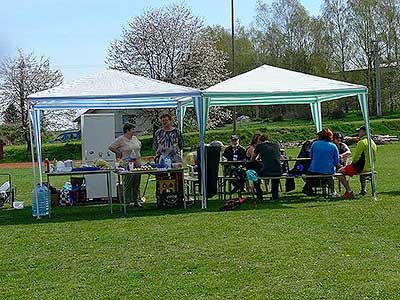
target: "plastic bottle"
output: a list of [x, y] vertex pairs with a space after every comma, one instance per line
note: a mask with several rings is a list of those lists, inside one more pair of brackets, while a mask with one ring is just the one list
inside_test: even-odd
[[170, 158], [168, 157], [165, 158], [165, 163], [167, 166], [167, 168], [171, 168], [172, 162]]
[[[42, 184], [42, 187], [39, 183], [35, 188], [32, 193], [32, 216], [36, 217], [39, 216], [45, 216], [49, 215], [50, 209], [50, 198], [49, 200], [50, 195], [49, 191], [46, 185]], [[38, 202], [36, 204], [36, 197], [37, 195], [37, 200]]]
[[45, 168], [45, 173], [49, 173], [50, 171], [50, 162], [48, 158], [46, 158], [44, 162]]

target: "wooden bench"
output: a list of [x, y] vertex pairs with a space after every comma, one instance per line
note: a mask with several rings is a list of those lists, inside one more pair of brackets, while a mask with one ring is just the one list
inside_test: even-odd
[[200, 195], [200, 182], [197, 175], [193, 176], [185, 174], [184, 177], [184, 182], [186, 195], [183, 197], [185, 198], [184, 205], [186, 209], [186, 203], [191, 200], [191, 195], [193, 198], [193, 203], [196, 203], [197, 199], [197, 195], [196, 188], [197, 187], [198, 192]]
[[[302, 179], [305, 181], [308, 179], [322, 179], [319, 185], [313, 187], [316, 194], [318, 188], [322, 189], [322, 194], [325, 198], [329, 196], [332, 192], [330, 188], [329, 182], [328, 178], [338, 178], [345, 175], [341, 173], [337, 173], [330, 175], [309, 175], [305, 174], [298, 176], [289, 176], [285, 175], [277, 176], [260, 176], [259, 179], [262, 180], [270, 180], [274, 179], [283, 180], [292, 178], [295, 179]], [[218, 179], [218, 189], [219, 199], [226, 201], [226, 183], [230, 181], [236, 181], [237, 179], [233, 177], [219, 176]], [[370, 172], [362, 172], [353, 176], [362, 176], [366, 177], [366, 180], [369, 180], [372, 173]], [[232, 189], [229, 183], [229, 195], [232, 199]], [[341, 190], [341, 185], [338, 181], [339, 187], [339, 193]], [[373, 173], [376, 174], [376, 172]]]

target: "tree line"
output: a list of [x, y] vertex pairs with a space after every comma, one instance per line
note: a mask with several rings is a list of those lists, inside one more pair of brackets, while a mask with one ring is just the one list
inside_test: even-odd
[[[319, 16], [311, 16], [299, 0], [274, 0], [269, 6], [266, 2], [259, 0], [256, 7], [256, 15], [253, 23], [247, 27], [240, 24], [236, 25], [236, 69], [238, 73], [244, 72], [262, 64], [266, 64], [317, 75], [364, 85], [369, 88], [370, 112], [376, 114], [375, 72], [374, 65], [375, 58], [381, 66], [382, 96], [382, 111], [387, 112], [393, 112], [399, 108], [400, 100], [400, 90], [399, 86], [400, 74], [399, 61], [400, 57], [400, 0], [324, 0]], [[217, 48], [227, 54], [231, 63], [230, 31], [220, 26], [213, 26], [208, 29], [216, 42]], [[325, 104], [324, 109], [334, 111], [338, 110], [346, 112], [350, 109], [357, 108], [359, 104], [355, 101], [342, 100], [334, 103]], [[282, 113], [291, 113], [290, 107], [285, 107]], [[228, 71], [232, 72], [232, 64], [228, 63]]]

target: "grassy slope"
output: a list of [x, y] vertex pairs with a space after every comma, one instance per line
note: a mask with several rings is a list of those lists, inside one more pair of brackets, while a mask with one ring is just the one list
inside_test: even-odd
[[[266, 122], [256, 121], [252, 122], [238, 123], [238, 135], [240, 136], [242, 145], [246, 145], [251, 141], [252, 135], [256, 132], [266, 133], [271, 139], [284, 142], [293, 141], [301, 141], [315, 137], [315, 128], [312, 121], [298, 119], [279, 122]], [[42, 144], [43, 159], [47, 157], [51, 160], [55, 158], [59, 160], [74, 159], [81, 159], [81, 149], [79, 141], [65, 144]], [[354, 135], [354, 129], [363, 124], [362, 118], [357, 113], [349, 113], [344, 120], [334, 120], [324, 119], [324, 126], [329, 126], [335, 131], [339, 131], [346, 135]], [[400, 119], [398, 114], [392, 114], [384, 118], [371, 120], [372, 133], [381, 134], [400, 135]], [[26, 146], [5, 146], [5, 156], [3, 162], [8, 162], [31, 161], [31, 153], [26, 151]], [[227, 126], [213, 130], [208, 130], [206, 134], [206, 141], [210, 142], [214, 140], [218, 140], [227, 144], [232, 133], [232, 124]], [[152, 148], [152, 136], [147, 135], [139, 137], [142, 143], [142, 156], [147, 156], [154, 155]], [[185, 131], [184, 138], [185, 142], [185, 146], [195, 148], [199, 141], [198, 132], [193, 132]]]
[[[55, 208], [53, 219], [37, 221], [31, 218], [29, 208], [22, 211], [0, 210], [1, 235], [0, 270], [0, 299], [295, 299], [397, 299], [400, 294], [400, 254], [398, 243], [400, 236], [398, 173], [397, 155], [400, 151], [400, 143], [378, 148], [378, 203], [372, 203], [368, 197], [347, 201], [329, 201], [306, 198], [299, 193], [292, 194], [281, 201], [261, 204], [255, 211], [250, 203], [233, 212], [216, 212], [221, 202], [210, 200], [210, 207], [206, 212], [194, 207], [186, 211], [178, 209], [162, 212], [152, 209], [155, 204], [146, 202], [147, 210], [131, 210], [127, 217], [121, 218], [116, 214], [109, 216], [106, 206]], [[31, 189], [29, 169], [11, 170], [16, 176], [20, 199], [28, 197]], [[351, 182], [358, 192], [357, 180]]]

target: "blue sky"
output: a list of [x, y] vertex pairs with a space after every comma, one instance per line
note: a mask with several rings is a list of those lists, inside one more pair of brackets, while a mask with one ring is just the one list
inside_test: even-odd
[[[139, 1], [135, 0], [41, 0], [0, 0], [0, 59], [5, 56], [14, 55], [19, 47], [27, 52], [34, 51], [35, 55], [49, 57], [53, 67], [61, 69], [66, 81], [72, 80], [97, 71], [105, 67], [104, 61], [110, 41], [120, 36], [122, 27], [133, 17], [140, 14], [146, 9], [152, 7], [157, 7], [172, 3], [183, 3], [192, 9], [193, 14], [204, 19], [205, 24], [209, 25], [218, 24], [230, 28], [230, 0], [188, 0], [184, 1], [154, 0]], [[236, 17], [243, 24], [248, 25], [253, 21], [255, 14], [255, 8], [257, 0], [235, 0]], [[312, 15], [318, 15], [322, 0], [301, 0], [302, 3]]]

